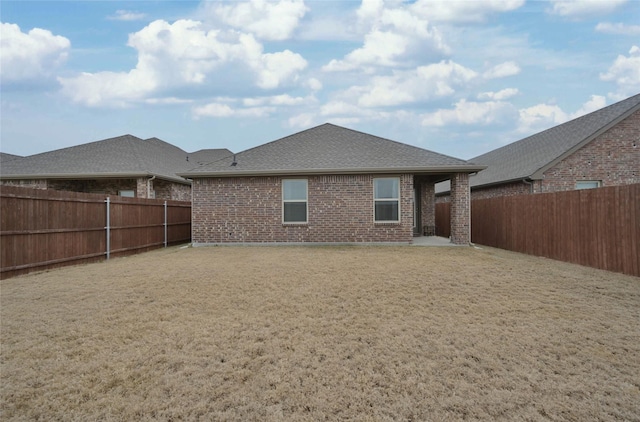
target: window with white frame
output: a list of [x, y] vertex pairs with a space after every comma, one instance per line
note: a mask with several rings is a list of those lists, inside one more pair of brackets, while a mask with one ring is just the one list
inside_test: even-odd
[[374, 222], [399, 222], [400, 210], [400, 182], [399, 178], [376, 178], [373, 180], [374, 184]]
[[135, 191], [133, 190], [120, 190], [119, 192], [119, 196], [124, 197], [135, 197]]
[[576, 188], [577, 190], [586, 189], [592, 189], [597, 188], [601, 186], [601, 181], [577, 181], [576, 184]]
[[284, 179], [282, 183], [283, 219], [283, 223], [307, 223], [308, 216], [307, 191], [307, 179]]

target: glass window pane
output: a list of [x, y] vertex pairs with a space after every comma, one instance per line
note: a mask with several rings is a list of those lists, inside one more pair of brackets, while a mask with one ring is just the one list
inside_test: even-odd
[[307, 200], [307, 180], [283, 180], [283, 200]]
[[375, 221], [398, 221], [398, 201], [375, 201]]
[[284, 222], [307, 222], [307, 206], [306, 202], [289, 202], [284, 204]]
[[597, 188], [601, 185], [599, 181], [580, 181], [576, 183], [576, 189], [592, 189]]
[[399, 198], [399, 180], [394, 178], [381, 178], [379, 179], [374, 179], [374, 194], [376, 199]]

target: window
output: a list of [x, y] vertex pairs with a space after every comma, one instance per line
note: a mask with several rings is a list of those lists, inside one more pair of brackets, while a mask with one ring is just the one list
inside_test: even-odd
[[399, 178], [376, 178], [374, 181], [374, 222], [399, 222], [399, 199], [400, 197]]
[[601, 182], [599, 181], [580, 181], [576, 182], [576, 189], [580, 190], [583, 189], [590, 189], [597, 188], [601, 186]]
[[307, 217], [308, 213], [307, 208], [307, 179], [296, 179], [294, 180], [283, 180], [282, 185], [283, 211], [283, 223], [307, 223]]
[[132, 190], [120, 190], [119, 192], [119, 196], [124, 197], [135, 197], [135, 192]]

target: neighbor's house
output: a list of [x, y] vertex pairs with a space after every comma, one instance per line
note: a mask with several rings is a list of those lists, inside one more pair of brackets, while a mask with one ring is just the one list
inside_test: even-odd
[[[622, 101], [471, 159], [474, 163], [486, 166], [486, 170], [472, 176], [470, 180], [472, 199], [477, 199], [589, 188], [640, 183], [640, 93]], [[449, 187], [446, 182], [437, 186], [438, 202], [449, 200]]]
[[34, 188], [117, 195], [132, 197], [183, 200], [191, 200], [191, 182], [175, 174], [208, 162], [214, 161], [232, 154], [228, 149], [201, 150], [194, 153], [188, 153], [181, 149], [157, 138], [152, 138], [144, 140], [131, 135], [117, 137], [29, 156], [3, 161], [0, 166], [0, 183]]
[[483, 166], [375, 136], [329, 124], [324, 124], [179, 174], [192, 180], [192, 241], [195, 245], [233, 243], [318, 242], [324, 243], [381, 242], [410, 243], [414, 235], [422, 235], [422, 227], [435, 225], [435, 182], [451, 178], [452, 191], [451, 242], [458, 244], [468, 244], [470, 239], [469, 174], [482, 170]]

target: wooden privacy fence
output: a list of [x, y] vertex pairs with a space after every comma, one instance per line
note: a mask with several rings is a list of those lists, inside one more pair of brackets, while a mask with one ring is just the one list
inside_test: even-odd
[[173, 244], [190, 242], [191, 232], [191, 204], [187, 202], [134, 198], [108, 197], [104, 195], [32, 189], [0, 185], [0, 278], [6, 278], [36, 270], [40, 270], [84, 262], [97, 261], [114, 256], [131, 254]]
[[[472, 242], [479, 244], [545, 257], [611, 271], [640, 276], [640, 184], [593, 189], [475, 200], [471, 203], [471, 220]], [[443, 213], [446, 204], [437, 204]]]

